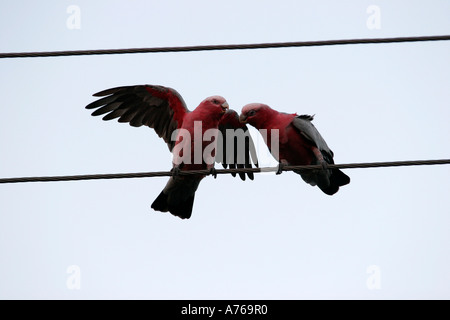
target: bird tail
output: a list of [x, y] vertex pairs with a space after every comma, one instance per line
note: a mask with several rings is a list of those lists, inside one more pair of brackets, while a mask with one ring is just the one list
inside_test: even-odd
[[169, 196], [162, 191], [159, 195], [154, 201], [151, 206], [154, 210], [164, 212], [169, 212], [175, 216], [177, 216], [183, 219], [188, 219], [191, 217], [195, 195], [195, 194], [192, 195], [183, 200], [172, 203], [169, 202]]
[[347, 184], [350, 183], [350, 178], [340, 170], [338, 169], [331, 169], [331, 174], [328, 179], [327, 183], [323, 183], [319, 180], [318, 186], [322, 191], [328, 195], [332, 195], [336, 193], [339, 189], [339, 187]]
[[168, 200], [168, 196], [162, 191], [159, 195], [154, 201], [151, 206], [154, 210], [163, 212], [167, 212], [169, 211]]
[[170, 178], [165, 188], [154, 201], [151, 206], [155, 211], [168, 212], [183, 219], [189, 219], [192, 213], [195, 194], [200, 181], [197, 177], [187, 178], [188, 177], [178, 178]]
[[324, 193], [328, 195], [332, 195], [336, 193], [339, 189], [339, 187], [347, 184], [350, 182], [350, 178], [339, 169], [329, 169], [327, 170], [293, 170], [298, 174], [300, 174], [304, 181], [313, 186], [318, 186]]

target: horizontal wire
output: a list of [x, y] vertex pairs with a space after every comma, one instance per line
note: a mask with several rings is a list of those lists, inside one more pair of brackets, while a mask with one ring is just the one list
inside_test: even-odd
[[[10, 178], [0, 178], [0, 184], [13, 183], [38, 182], [51, 182], [72, 181], [89, 180], [112, 179], [137, 178], [153, 177], [172, 176], [174, 172], [168, 171], [160, 171], [158, 172], [124, 173], [112, 174], [101, 174], [83, 175], [61, 176], [30, 177]], [[435, 165], [450, 164], [450, 159], [441, 159], [437, 160], [421, 160], [405, 161], [383, 162], [360, 163], [340, 164], [328, 164], [327, 168], [332, 169], [374, 168], [387, 167], [412, 166], [427, 165]], [[263, 168], [247, 168], [225, 169], [217, 169], [216, 174], [246, 173], [257, 173], [278, 171], [278, 167], [267, 167]], [[287, 165], [282, 167], [282, 171], [303, 170], [311, 170], [324, 169], [321, 165]], [[191, 170], [189, 171], [180, 171], [178, 175], [209, 175], [211, 170]]]
[[385, 38], [348, 39], [344, 40], [300, 41], [302, 42], [285, 42], [269, 43], [247, 44], [215, 45], [187, 46], [167, 47], [140, 48], [118, 49], [79, 50], [65, 51], [31, 52], [0, 53], [0, 58], [20, 58], [43, 57], [71, 56], [94, 55], [121, 54], [148, 53], [179, 52], [205, 51], [220, 50], [264, 49], [269, 48], [307, 47], [355, 44], [401, 43], [406, 42], [439, 41], [450, 40], [450, 35], [441, 35], [439, 36], [427, 36], [407, 37]]

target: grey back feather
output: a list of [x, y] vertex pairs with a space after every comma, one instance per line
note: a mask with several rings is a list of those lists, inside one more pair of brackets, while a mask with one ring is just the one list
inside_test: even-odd
[[314, 116], [308, 115], [301, 115], [294, 118], [292, 122], [293, 126], [300, 131], [303, 136], [310, 141], [323, 153], [325, 158], [326, 158], [327, 162], [333, 163], [332, 159], [334, 155], [332, 151], [328, 146], [325, 141], [316, 128], [312, 123]]

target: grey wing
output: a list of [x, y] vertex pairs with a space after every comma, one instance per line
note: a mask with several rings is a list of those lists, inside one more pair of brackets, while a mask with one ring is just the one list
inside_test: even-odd
[[173, 132], [181, 126], [185, 114], [189, 112], [184, 101], [178, 92], [173, 89], [167, 87], [152, 85], [137, 85], [133, 86], [127, 86], [108, 89], [94, 94], [94, 96], [102, 98], [93, 102], [86, 106], [86, 109], [97, 109], [91, 114], [94, 116], [105, 115], [102, 120], [111, 120], [117, 118], [119, 122], [124, 122], [136, 127], [144, 125], [154, 129], [157, 134], [166, 142], [171, 151], [175, 145], [171, 138]]
[[[216, 158], [216, 162], [222, 163], [223, 167], [232, 169], [239, 168], [252, 168], [252, 162], [255, 167], [258, 167], [258, 162], [254, 143], [247, 126], [239, 121], [239, 116], [235, 110], [228, 110], [225, 115], [221, 118], [218, 128], [223, 138], [218, 140]], [[246, 174], [252, 181], [255, 175], [251, 172], [245, 173], [240, 172], [239, 175], [242, 180], [245, 180]], [[232, 174], [232, 176], [236, 176], [236, 174]]]
[[294, 118], [292, 123], [295, 128], [298, 129], [301, 134], [321, 151], [324, 156], [325, 160], [330, 163], [334, 163], [333, 159], [334, 155], [332, 151], [327, 144], [319, 132], [316, 128], [312, 123], [313, 117], [315, 116], [305, 115], [301, 115]]

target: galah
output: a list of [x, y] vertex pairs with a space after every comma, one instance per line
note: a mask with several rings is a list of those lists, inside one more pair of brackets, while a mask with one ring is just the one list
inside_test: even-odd
[[[350, 182], [350, 178], [339, 169], [328, 169], [326, 164], [334, 164], [334, 154], [316, 128], [312, 123], [313, 116], [283, 113], [275, 110], [264, 104], [256, 103], [252, 103], [244, 106], [240, 116], [240, 121], [251, 125], [260, 130], [269, 149], [279, 163], [278, 175], [282, 172], [283, 165], [315, 165], [320, 164], [323, 169], [315, 170], [306, 169], [293, 171], [300, 174], [304, 181], [313, 186], [318, 186], [322, 191], [328, 195], [333, 195], [338, 191], [340, 186], [346, 185]], [[278, 150], [273, 151], [271, 147], [277, 147]], [[275, 142], [277, 146], [272, 146]], [[261, 129], [267, 129], [263, 132]]]
[[[154, 129], [157, 134], [165, 141], [169, 149], [173, 153], [172, 168], [173, 174], [160, 194], [154, 201], [151, 206], [155, 211], [168, 212], [183, 219], [187, 219], [191, 217], [195, 194], [199, 184], [206, 175], [182, 175], [179, 171], [192, 170], [203, 170], [208, 169], [215, 177], [214, 161], [219, 160], [224, 167], [252, 168], [251, 161], [257, 161], [253, 150], [248, 149], [254, 147], [252, 141], [246, 140], [245, 154], [228, 156], [223, 155], [226, 145], [226, 138], [225, 129], [240, 129], [247, 131], [246, 125], [240, 122], [238, 114], [229, 108], [227, 101], [222, 96], [211, 96], [202, 101], [193, 111], [189, 111], [181, 95], [175, 90], [171, 88], [157, 85], [137, 85], [112, 88], [99, 92], [93, 95], [102, 98], [87, 105], [86, 109], [96, 109], [92, 114], [93, 116], [104, 115], [103, 120], [109, 120], [118, 118], [118, 122], [129, 123], [133, 127], [147, 126]], [[253, 173], [247, 173], [248, 177], [253, 180]], [[245, 180], [245, 174], [240, 173], [241, 180]], [[212, 152], [206, 154], [207, 148]], [[218, 139], [219, 135], [225, 138]]]

